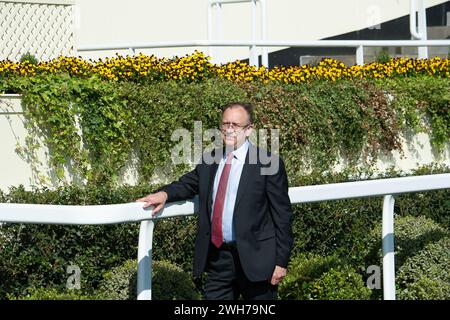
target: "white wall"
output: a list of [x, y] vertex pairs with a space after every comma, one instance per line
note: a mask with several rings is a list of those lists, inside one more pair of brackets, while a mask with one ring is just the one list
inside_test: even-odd
[[[114, 0], [75, 0], [76, 6], [78, 44], [83, 45], [163, 41], [207, 40], [207, 0], [130, 0], [126, 1]], [[268, 40], [316, 40], [368, 27], [409, 14], [409, 0], [275, 0], [267, 0], [268, 14]], [[223, 40], [250, 40], [251, 35], [250, 20], [250, 2], [223, 6]], [[153, 53], [159, 56], [183, 55], [194, 51], [194, 47], [182, 49], [162, 49], [144, 50], [145, 53]], [[248, 58], [248, 50], [244, 48], [225, 48], [223, 52], [228, 62], [237, 59]], [[82, 57], [95, 58], [105, 55], [114, 55], [114, 51], [93, 53], [79, 52]], [[427, 7], [446, 2], [445, 0], [424, 0]], [[272, 48], [268, 51], [279, 50], [283, 48]], [[206, 48], [197, 48], [205, 52]], [[130, 52], [121, 51], [126, 54]]]

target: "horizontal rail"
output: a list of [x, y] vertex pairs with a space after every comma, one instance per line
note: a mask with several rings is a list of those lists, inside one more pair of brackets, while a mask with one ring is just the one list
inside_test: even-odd
[[229, 4], [242, 3], [246, 3], [254, 1], [255, 0], [212, 0], [210, 3], [210, 5], [221, 4]]
[[[198, 197], [192, 200], [169, 203], [154, 217], [151, 216], [151, 209], [142, 210], [142, 203], [136, 202], [132, 203], [109, 205], [80, 206], [60, 205], [23, 204], [14, 204], [4, 203], [0, 204], [0, 222], [13, 222], [47, 224], [112, 224], [130, 222], [134, 222], [195, 214], [198, 210]], [[293, 204], [335, 200], [398, 194], [450, 188], [450, 173], [442, 174], [417, 176], [337, 183], [325, 185], [294, 187], [289, 188], [289, 196]]]
[[259, 47], [352, 47], [356, 48], [361, 46], [366, 47], [383, 47], [396, 46], [407, 47], [430, 46], [450, 46], [450, 40], [324, 40], [302, 41], [267, 41], [262, 40], [252, 41], [227, 41], [205, 40], [200, 40], [196, 41], [180, 41], [172, 42], [168, 41], [152, 42], [130, 43], [103, 45], [80, 45], [77, 50], [82, 51], [115, 50], [128, 50], [131, 48], [138, 49], [163, 48], [186, 47], [248, 47], [252, 46]]
[[300, 203], [324, 201], [356, 198], [391, 195], [405, 193], [425, 191], [450, 188], [450, 172], [443, 174], [427, 175], [380, 179], [351, 182], [337, 183], [322, 185], [302, 187], [294, 187], [289, 189], [289, 195], [292, 203]]
[[90, 224], [94, 225], [99, 224], [113, 224], [129, 222], [136, 222], [146, 220], [151, 216], [151, 210], [142, 210], [142, 203], [132, 203], [109, 205], [90, 205], [86, 206], [66, 205], [23, 204], [0, 203], [0, 222], [14, 222], [44, 224], [70, 224], [85, 225]]

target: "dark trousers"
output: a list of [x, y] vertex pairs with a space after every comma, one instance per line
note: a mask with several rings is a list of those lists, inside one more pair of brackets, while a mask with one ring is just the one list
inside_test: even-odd
[[246, 300], [273, 300], [277, 298], [277, 286], [272, 285], [269, 281], [252, 282], [247, 279], [241, 266], [237, 249], [233, 246], [224, 245], [218, 249], [211, 243], [209, 250], [207, 263], [205, 271], [207, 276], [204, 288], [205, 295], [205, 299], [210, 300], [237, 300], [242, 294], [242, 298]]

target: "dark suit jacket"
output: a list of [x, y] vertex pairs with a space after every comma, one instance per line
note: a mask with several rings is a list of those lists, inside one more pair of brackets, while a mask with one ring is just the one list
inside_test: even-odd
[[[259, 281], [270, 280], [275, 266], [287, 267], [293, 242], [291, 225], [292, 211], [290, 200], [288, 196], [288, 182], [284, 164], [280, 157], [276, 158], [279, 164], [279, 171], [272, 175], [261, 175], [261, 168], [271, 166], [266, 160], [262, 162], [259, 156], [256, 164], [255, 161], [249, 162], [249, 156], [251, 152], [265, 152], [265, 156], [274, 162], [275, 156], [257, 147], [250, 143], [239, 184], [234, 210], [233, 219], [237, 249], [242, 267], [249, 281]], [[203, 157], [201, 163], [196, 166], [194, 170], [182, 176], [179, 180], [159, 189], [167, 193], [169, 202], [187, 200], [199, 195], [198, 231], [195, 244], [194, 257], [194, 276], [198, 277], [205, 269], [211, 237], [211, 215], [212, 197], [214, 178], [218, 167], [218, 163], [206, 164]], [[212, 154], [224, 151], [216, 150]]]

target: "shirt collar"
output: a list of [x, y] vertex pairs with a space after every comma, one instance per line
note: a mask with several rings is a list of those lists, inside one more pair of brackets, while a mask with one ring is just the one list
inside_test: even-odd
[[249, 147], [249, 143], [247, 139], [240, 147], [233, 151], [232, 152], [236, 158], [240, 161], [245, 161], [245, 158]]

